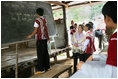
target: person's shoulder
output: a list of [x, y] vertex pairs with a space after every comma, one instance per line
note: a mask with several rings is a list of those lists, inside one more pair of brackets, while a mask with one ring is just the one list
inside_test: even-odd
[[116, 32], [112, 35], [117, 35], [117, 30]]
[[86, 35], [90, 35], [91, 33], [92, 32], [88, 31], [87, 30]]
[[34, 19], [39, 21], [40, 19], [41, 18], [36, 18]]
[[82, 32], [83, 36], [86, 36], [86, 33], [84, 32]]
[[92, 32], [88, 31], [87, 30], [86, 37], [91, 37], [91, 33]]
[[38, 22], [40, 20], [37, 18], [35, 18], [35, 22]]
[[46, 18], [43, 16], [39, 17], [45, 20]]
[[74, 36], [78, 33], [76, 32], [74, 32], [73, 35]]
[[45, 20], [47, 19], [43, 16], [42, 16], [39, 18]]
[[116, 31], [113, 35], [112, 33], [111, 40], [117, 40], [117, 33]]

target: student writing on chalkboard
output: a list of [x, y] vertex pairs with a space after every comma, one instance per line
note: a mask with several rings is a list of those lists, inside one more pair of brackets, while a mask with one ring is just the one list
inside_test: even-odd
[[46, 19], [43, 17], [44, 11], [42, 8], [38, 8], [36, 11], [36, 14], [37, 18], [35, 19], [34, 26], [35, 28], [33, 32], [31, 33], [33, 34], [28, 35], [26, 38], [28, 39], [35, 35], [36, 33], [37, 38], [36, 36], [37, 40], [36, 44], [37, 48], [37, 54], [38, 62], [37, 60], [38, 64], [38, 71], [34, 74], [38, 74], [43, 73], [48, 70], [50, 69], [49, 52], [48, 54], [47, 43], [48, 40], [50, 43], [49, 37], [47, 25]]

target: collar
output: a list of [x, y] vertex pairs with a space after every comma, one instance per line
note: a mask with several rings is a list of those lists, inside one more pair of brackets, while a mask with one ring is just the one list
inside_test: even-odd
[[91, 33], [90, 29], [89, 31], [88, 29], [87, 33]]
[[117, 29], [114, 29], [116, 30], [112, 33], [115, 34], [113, 33], [117, 32]]
[[89, 32], [90, 32], [90, 30], [86, 31]]
[[77, 29], [77, 34], [78, 34], [80, 35], [84, 33], [82, 32], [84, 31], [80, 32], [82, 33], [80, 34], [79, 33]]
[[40, 18], [45, 18], [42, 16], [40, 16]]

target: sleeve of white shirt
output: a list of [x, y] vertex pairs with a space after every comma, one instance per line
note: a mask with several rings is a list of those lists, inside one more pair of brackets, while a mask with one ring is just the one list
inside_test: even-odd
[[86, 39], [84, 45], [82, 49], [82, 51], [85, 51], [86, 48], [89, 43], [90, 40], [88, 39]]
[[34, 27], [38, 27], [39, 26], [35, 21], [34, 26]]

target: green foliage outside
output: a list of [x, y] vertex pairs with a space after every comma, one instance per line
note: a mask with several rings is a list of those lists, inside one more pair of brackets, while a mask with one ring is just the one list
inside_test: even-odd
[[63, 15], [62, 11], [57, 11], [59, 12], [53, 12], [53, 15], [54, 17], [63, 16]]
[[[66, 9], [66, 14], [67, 20], [66, 18], [68, 28], [69, 28], [71, 24], [70, 24], [72, 19], [73, 21], [74, 19], [74, 22], [78, 23], [82, 23], [86, 21], [92, 21], [93, 20], [95, 16], [97, 16], [101, 15], [101, 11], [103, 6], [105, 3], [98, 3], [100, 4], [95, 4], [91, 6], [89, 5], [81, 6], [77, 8], [78, 7], [74, 8]], [[61, 11], [57, 11], [59, 12], [53, 12], [53, 16], [55, 17], [62, 16], [63, 18], [63, 12]]]
[[104, 4], [105, 3], [100, 3], [102, 4], [93, 5], [91, 8], [91, 12], [90, 19], [94, 19], [94, 16], [97, 16], [101, 14], [102, 8]]

